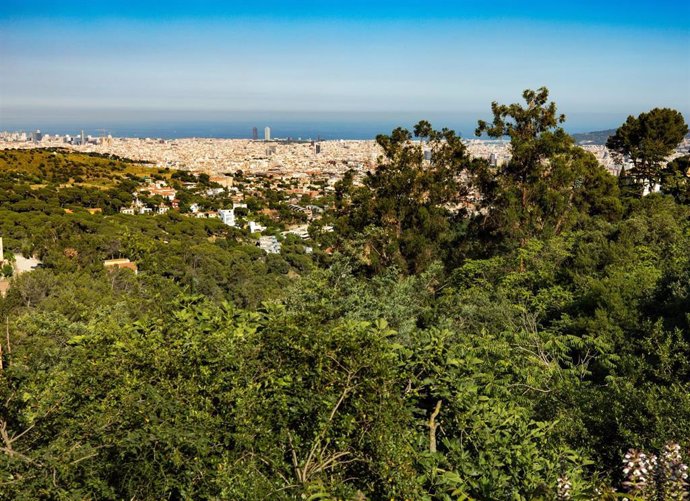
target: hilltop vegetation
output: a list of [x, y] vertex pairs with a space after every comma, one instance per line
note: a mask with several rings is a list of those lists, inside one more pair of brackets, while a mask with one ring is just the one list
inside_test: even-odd
[[86, 184], [104, 187], [111, 187], [119, 180], [127, 177], [138, 176], [149, 176], [155, 174], [169, 177], [169, 172], [148, 167], [127, 159], [93, 153], [79, 153], [64, 149], [54, 148], [45, 149], [9, 149], [0, 151], [0, 175], [7, 176], [39, 184], [46, 182], [72, 184]]
[[616, 130], [614, 129], [606, 129], [608, 130], [595, 131], [583, 133], [576, 133], [572, 134], [573, 139], [579, 144], [586, 144], [605, 145], [609, 137], [615, 134]]
[[[485, 500], [621, 499], [684, 500], [689, 488], [682, 476], [690, 448], [690, 212], [686, 159], [667, 166], [645, 163], [644, 172], [630, 172], [624, 187], [566, 135], [546, 89], [524, 92], [524, 103], [493, 105], [493, 121], [478, 123], [478, 133], [511, 136], [512, 161], [497, 168], [470, 157], [455, 133], [421, 121], [412, 132], [399, 128], [377, 139], [385, 154], [378, 169], [358, 183], [351, 172], [340, 181], [321, 225], [333, 223], [335, 233], [312, 231], [313, 255], [296, 238], [285, 239], [281, 254], [267, 254], [252, 245], [251, 236], [213, 220], [193, 219], [173, 212], [155, 218], [63, 211], [55, 200], [44, 202], [51, 208], [22, 208], [38, 189], [13, 191], [20, 199], [0, 206], [0, 228], [9, 250], [39, 256], [46, 267], [16, 277], [0, 308], [0, 320], [6, 326], [0, 380], [0, 499]], [[136, 260], [141, 273], [104, 271], [102, 259], [121, 256]], [[656, 168], [663, 191], [642, 197], [643, 178]], [[641, 452], [658, 455], [657, 467], [645, 462]], [[433, 153], [428, 161], [414, 136]]]
[[607, 130], [596, 131], [581, 133], [576, 133], [572, 134], [574, 141], [579, 144], [583, 144], [606, 145], [608, 139], [616, 133], [616, 129], [605, 129]]

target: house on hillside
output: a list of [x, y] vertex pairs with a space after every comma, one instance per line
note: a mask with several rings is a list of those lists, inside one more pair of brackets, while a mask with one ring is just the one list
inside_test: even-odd
[[105, 268], [110, 271], [117, 269], [128, 269], [132, 270], [136, 274], [138, 274], [138, 268], [136, 263], [132, 262], [127, 258], [120, 258], [116, 259], [110, 259], [103, 262]]
[[249, 227], [250, 233], [259, 233], [266, 230], [266, 227], [254, 221], [249, 221]]
[[306, 226], [301, 226], [282, 232], [282, 234], [286, 236], [287, 235], [291, 234], [296, 236], [304, 240], [309, 239], [310, 237], [308, 230], [308, 226], [304, 225]]
[[261, 249], [270, 254], [279, 254], [281, 250], [281, 245], [276, 236], [261, 236], [257, 244]]
[[234, 209], [218, 209], [218, 215], [223, 223], [224, 224], [232, 227], [236, 226], [236, 222], [235, 218]]
[[209, 181], [219, 184], [224, 187], [228, 188], [232, 187], [233, 183], [233, 179], [232, 177], [224, 176], [211, 176]]

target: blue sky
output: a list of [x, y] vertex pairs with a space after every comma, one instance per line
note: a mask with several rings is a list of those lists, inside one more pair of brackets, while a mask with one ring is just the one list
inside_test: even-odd
[[0, 128], [31, 123], [88, 120], [96, 118], [106, 121], [165, 117], [181, 120], [234, 116], [244, 119], [258, 113], [279, 116], [325, 114], [332, 116], [418, 114], [422, 116], [486, 115], [491, 101], [514, 102], [523, 89], [547, 85], [562, 111], [583, 128], [609, 124], [659, 105], [690, 111], [690, 3], [686, 1], [540, 2], [385, 1], [303, 1], [209, 2], [205, 1], [71, 2], [3, 0], [0, 10]]

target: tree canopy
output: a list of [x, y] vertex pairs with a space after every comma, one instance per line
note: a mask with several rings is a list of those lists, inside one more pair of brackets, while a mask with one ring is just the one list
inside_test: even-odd
[[518, 103], [507, 105], [492, 103], [493, 123], [479, 121], [476, 136], [485, 133], [494, 138], [509, 137], [511, 158], [506, 164], [495, 167], [484, 164], [476, 174], [485, 212], [481, 220], [482, 228], [505, 242], [513, 241], [523, 245], [531, 236], [559, 234], [598, 215], [615, 219], [621, 211], [615, 180], [598, 163], [594, 156], [575, 146], [571, 138], [559, 125], [565, 121], [565, 116], [557, 114], [556, 104], [548, 101], [548, 89], [542, 88], [536, 91], [526, 90], [523, 94], [525, 105]]
[[632, 162], [634, 167], [629, 174], [645, 183], [651, 188], [661, 182], [663, 162], [680, 143], [688, 132], [688, 127], [681, 113], [675, 110], [667, 108], [655, 108], [648, 112], [642, 113], [637, 117], [629, 116], [624, 124], [616, 130], [615, 134], [608, 139], [607, 147], [622, 156], [629, 158]]
[[368, 172], [361, 187], [353, 186], [351, 177], [346, 177], [337, 187], [337, 195], [340, 200], [340, 213], [337, 228], [345, 246], [357, 245], [351, 251], [370, 269], [379, 270], [386, 266], [395, 265], [412, 273], [423, 270], [442, 255], [451, 253], [457, 230], [453, 225], [463, 213], [471, 188], [467, 182], [473, 165], [480, 161], [470, 159], [462, 140], [451, 130], [435, 131], [429, 122], [423, 121], [415, 126], [413, 133], [399, 127], [389, 135], [378, 135], [377, 140], [384, 153], [375, 172]]

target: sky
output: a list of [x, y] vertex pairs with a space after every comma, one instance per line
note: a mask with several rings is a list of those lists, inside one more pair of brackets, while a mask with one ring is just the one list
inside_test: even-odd
[[273, 1], [110, 1], [72, 2], [3, 0], [0, 6], [0, 129], [94, 123], [222, 121], [281, 120], [393, 120], [416, 116], [463, 124], [487, 116], [492, 101], [516, 102], [525, 88], [548, 87], [560, 110], [568, 115], [572, 130], [614, 127], [627, 116], [658, 107], [674, 107], [690, 117], [690, 2], [675, 0], [548, 2], [488, 1]]

